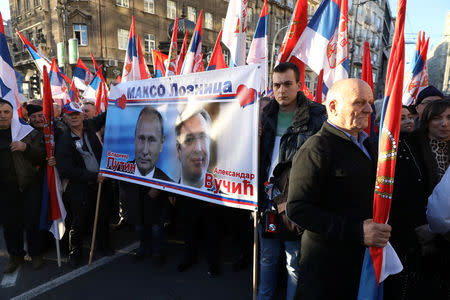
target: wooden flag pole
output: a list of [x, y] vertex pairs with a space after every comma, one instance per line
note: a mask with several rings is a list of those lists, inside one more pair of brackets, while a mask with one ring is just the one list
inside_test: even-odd
[[98, 190], [97, 197], [95, 215], [93, 229], [93, 231], [91, 243], [90, 252], [88, 265], [91, 265], [92, 262], [95, 245], [96, 233], [97, 229], [98, 217], [100, 201], [101, 192], [102, 186], [102, 182], [100, 182], [98, 186]]
[[253, 300], [257, 300], [257, 288], [258, 268], [258, 240], [257, 219], [257, 211], [253, 211], [254, 227], [254, 234], [253, 255]]

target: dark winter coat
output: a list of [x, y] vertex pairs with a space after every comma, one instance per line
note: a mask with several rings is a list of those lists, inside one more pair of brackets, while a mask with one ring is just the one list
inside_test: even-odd
[[291, 171], [287, 207], [287, 214], [290, 219], [300, 226], [305, 229], [302, 239], [299, 280], [296, 299], [356, 299], [364, 254], [363, 235], [363, 220], [371, 218], [377, 159], [375, 146], [369, 139], [365, 140], [364, 145], [370, 155], [371, 159], [344, 133], [325, 122], [318, 133], [306, 141], [294, 157]]
[[[279, 155], [279, 162], [286, 162], [291, 161], [297, 151], [307, 139], [316, 133], [321, 127], [326, 118], [326, 110], [323, 105], [313, 102], [306, 98], [302, 92], [297, 93], [297, 106], [293, 117], [292, 124], [281, 137]], [[260, 211], [264, 211], [267, 206], [267, 200], [265, 196], [264, 183], [268, 178], [270, 169], [276, 134], [279, 108], [279, 104], [273, 99], [264, 109], [261, 116], [262, 134], [260, 140], [260, 149], [259, 178], [258, 191], [259, 195], [258, 204]]]

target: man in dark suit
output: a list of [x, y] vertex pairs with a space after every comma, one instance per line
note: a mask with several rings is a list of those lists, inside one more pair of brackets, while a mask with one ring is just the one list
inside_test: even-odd
[[[169, 203], [166, 193], [156, 189], [123, 182], [122, 187], [128, 201], [128, 222], [136, 226], [136, 231], [140, 240], [140, 246], [136, 251], [135, 259], [140, 260], [148, 256], [152, 255], [155, 266], [161, 266], [164, 262], [164, 256], [162, 251], [163, 241], [162, 225], [166, 217]], [[151, 106], [146, 106], [140, 113], [136, 124], [135, 135], [135, 156], [136, 170], [135, 175], [147, 178], [161, 179], [167, 181], [173, 181], [163, 171], [155, 167], [163, 148], [165, 139], [163, 122], [161, 114], [157, 110]]]
[[291, 171], [287, 207], [287, 216], [305, 230], [302, 240], [299, 281], [295, 299], [356, 299], [357, 296], [365, 246], [385, 247], [390, 236], [391, 227], [386, 224], [377, 224], [371, 220], [377, 160], [375, 147], [364, 131], [368, 124], [368, 117], [372, 111], [373, 93], [368, 84], [358, 79], [345, 79], [335, 83], [328, 92], [326, 104], [328, 119], [319, 132], [306, 141], [294, 157]]

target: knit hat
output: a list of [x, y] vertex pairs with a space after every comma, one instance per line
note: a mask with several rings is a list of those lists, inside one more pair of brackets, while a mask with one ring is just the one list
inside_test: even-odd
[[28, 104], [26, 107], [26, 109], [28, 113], [29, 117], [30, 116], [34, 113], [38, 112], [43, 111], [43, 107], [39, 105], [32, 104]]
[[444, 97], [443, 93], [433, 86], [431, 85], [424, 89], [418, 94], [415, 106], [419, 105], [423, 100], [424, 99], [431, 96], [438, 96], [442, 98], [444, 98]]

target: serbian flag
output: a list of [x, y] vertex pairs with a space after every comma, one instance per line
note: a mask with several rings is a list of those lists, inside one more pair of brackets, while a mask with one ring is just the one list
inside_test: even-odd
[[99, 67], [98, 66], [96, 62], [95, 58], [92, 53], [91, 51], [90, 55], [94, 66], [95, 72], [97, 71]]
[[291, 53], [294, 48], [307, 25], [307, 0], [297, 0], [293, 13], [291, 17], [289, 25], [283, 40], [281, 48], [276, 61], [275, 66], [281, 63], [286, 62], [290, 56], [289, 62], [296, 64], [300, 72], [301, 81], [304, 86], [305, 64], [296, 57], [290, 57]]
[[268, 1], [264, 0], [264, 4], [260, 16], [249, 51], [247, 59], [247, 63], [250, 64], [258, 63], [262, 64], [262, 68], [261, 72], [262, 76], [261, 85], [261, 91], [267, 91], [268, 87], [268, 65], [267, 67], [268, 59], [268, 46], [267, 29], [268, 13], [267, 2]]
[[407, 75], [404, 82], [404, 86], [403, 97], [402, 101], [403, 105], [414, 105], [416, 100], [419, 93], [428, 86], [428, 73], [426, 59], [427, 61], [427, 54], [429, 41], [429, 37], [425, 42], [425, 33], [421, 34], [420, 30], [419, 32], [416, 47], [416, 52], [415, 50], [411, 71]]
[[245, 65], [246, 55], [246, 44], [247, 22], [247, 10], [248, 0], [230, 0], [229, 3], [223, 29], [222, 43], [230, 50], [230, 67]]
[[94, 101], [96, 100], [96, 97], [99, 90], [100, 84], [104, 82], [100, 79], [103, 77], [101, 73], [101, 65], [100, 67], [92, 80], [84, 92], [82, 96], [83, 99]]
[[171, 42], [168, 57], [168, 64], [167, 69], [166, 76], [169, 76], [176, 75], [177, 63], [177, 50], [178, 52], [177, 41], [178, 22], [178, 18], [176, 18], [174, 24], [172, 32]]
[[168, 58], [168, 56], [160, 52], [153, 49], [152, 50], [152, 54], [154, 69], [154, 74], [155, 78], [161, 77], [165, 77], [165, 72], [166, 74], [165, 67], [165, 62]]
[[143, 53], [140, 40], [140, 36], [138, 35], [137, 35], [137, 45], [138, 57], [139, 65], [140, 79], [146, 79], [151, 78], [151, 76]]
[[[373, 221], [379, 223], [387, 223], [391, 204], [394, 181], [397, 152], [397, 148], [399, 136], [401, 116], [405, 54], [404, 31], [405, 22], [406, 0], [399, 0], [397, 6], [398, 10], [391, 54], [390, 56], [386, 78], [386, 86], [380, 125], [378, 160], [375, 190], [374, 194], [373, 213]], [[384, 248], [371, 247], [366, 249], [362, 270], [359, 289], [358, 300], [366, 300], [382, 299], [383, 295], [383, 282], [389, 275], [399, 273], [403, 268], [399, 259], [389, 242]]]
[[[365, 40], [364, 47], [363, 57], [362, 72], [361, 79], [368, 83], [372, 90], [372, 95], [373, 93], [373, 76], [371, 60], [369, 43]], [[373, 103], [371, 104], [372, 110], [373, 112], [369, 115], [369, 119], [368, 126], [365, 130], [365, 131], [369, 136], [373, 138], [375, 135], [374, 136], [375, 122], [375, 107]]]
[[73, 80], [69, 90], [69, 98], [70, 102], [73, 102], [80, 103], [78, 95], [78, 91], [75, 85]]
[[48, 70], [50, 70], [51, 64], [50, 60], [47, 58], [30, 42], [18, 31], [16, 29], [16, 32], [19, 36], [25, 47], [31, 56], [35, 64], [41, 73], [42, 75], [43, 71], [43, 66], [46, 66]]
[[6, 39], [2, 16], [0, 12], [0, 96], [7, 101], [9, 101], [13, 107], [13, 116], [11, 122], [11, 133], [12, 141], [20, 141], [34, 129], [27, 124], [19, 121], [18, 108], [21, 107], [19, 100], [19, 93], [17, 85], [16, 76]]
[[[40, 229], [49, 231], [54, 235], [55, 239], [60, 240], [64, 234], [65, 230], [65, 226], [64, 221], [66, 216], [66, 212], [62, 200], [60, 179], [57, 171], [55, 167], [47, 165], [46, 172], [44, 177], [43, 194], [40, 219]], [[54, 155], [55, 145], [54, 141], [53, 120], [53, 102], [50, 81], [46, 66], [43, 66], [43, 102], [44, 124], [44, 133], [47, 157], [48, 158]]]
[[132, 21], [130, 29], [129, 39], [124, 61], [124, 65], [122, 75], [122, 82], [134, 81], [135, 80], [140, 80], [139, 62], [138, 58], [136, 40], [134, 14], [132, 17]]
[[73, 81], [75, 84], [76, 88], [83, 90], [85, 90], [90, 81], [92, 80], [94, 76], [90, 71], [88, 68], [80, 58], [79, 57], [73, 73]]
[[335, 81], [342, 79], [348, 78], [349, 61], [348, 57], [349, 53], [348, 42], [348, 17], [347, 13], [348, 7], [348, 0], [323, 0], [316, 12], [306, 27], [294, 48], [288, 61], [293, 57], [298, 58], [311, 68], [315, 73], [319, 74], [320, 70], [324, 70], [323, 80], [325, 84], [323, 87], [325, 95]]
[[215, 70], [219, 69], [228, 68], [224, 59], [221, 44], [220, 45], [221, 42], [222, 30], [221, 30], [216, 41], [209, 63], [206, 69], [207, 71], [211, 70]]
[[202, 58], [202, 22], [203, 10], [201, 10], [197, 22], [191, 41], [186, 54], [181, 72], [181, 74], [185, 74], [198, 72], [200, 67], [203, 63]]
[[[50, 83], [52, 94], [52, 98], [55, 99], [68, 99], [68, 91], [66, 83], [62, 74], [57, 66], [55, 58], [53, 58], [51, 68], [49, 73]], [[69, 79], [69, 83], [71, 83], [70, 81]]]
[[187, 44], [188, 29], [186, 31], [183, 41], [182, 47], [180, 51], [179, 55], [177, 59], [177, 66], [176, 75], [180, 75], [186, 54]]
[[98, 91], [96, 95], [95, 108], [96, 106], [97, 114], [100, 114], [102, 110], [101, 110], [103, 95], [104, 91], [103, 87], [103, 83], [101, 82], [99, 86]]
[[314, 101], [318, 103], [322, 104], [324, 98], [323, 93], [323, 69], [322, 69], [319, 74], [318, 78], [318, 82], [316, 88]]

